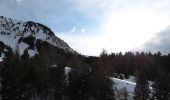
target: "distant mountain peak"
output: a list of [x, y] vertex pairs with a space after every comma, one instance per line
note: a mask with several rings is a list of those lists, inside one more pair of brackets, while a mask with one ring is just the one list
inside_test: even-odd
[[28, 49], [31, 56], [35, 55], [37, 52], [38, 54], [37, 49], [35, 45], [36, 41], [39, 40], [46, 42], [54, 46], [62, 49], [67, 52], [75, 53], [77, 51], [75, 51], [65, 42], [56, 36], [55, 37], [55, 33], [51, 31], [51, 29], [46, 26], [42, 24], [33, 22], [34, 21], [29, 21], [25, 22], [13, 19], [0, 16], [0, 41], [4, 43], [6, 45], [10, 47], [14, 50], [15, 50], [18, 45], [19, 47], [19, 53], [22, 54], [25, 49]]

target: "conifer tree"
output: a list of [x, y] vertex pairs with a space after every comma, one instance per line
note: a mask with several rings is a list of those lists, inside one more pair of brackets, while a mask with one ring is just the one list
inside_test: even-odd
[[151, 98], [158, 100], [169, 100], [170, 98], [170, 86], [169, 81], [170, 83], [169, 79], [170, 81], [170, 77], [168, 72], [162, 69], [162, 67], [160, 68], [159, 66], [157, 73], [158, 74], [156, 78], [152, 87], [153, 87], [153, 97]]
[[2, 95], [2, 99], [5, 100], [23, 100], [27, 98], [25, 98], [24, 85], [22, 84], [23, 80], [21, 79], [24, 79], [24, 75], [21, 73], [23, 73], [21, 67], [22, 69], [22, 64], [18, 54], [17, 51], [15, 54], [11, 52], [9, 52], [4, 59], [3, 64], [2, 71], [1, 69], [2, 84], [1, 82], [2, 87], [1, 91]]
[[148, 100], [149, 98], [150, 89], [149, 88], [149, 84], [147, 80], [146, 79], [145, 73], [141, 71], [142, 72], [137, 72], [136, 75], [137, 73], [136, 77], [137, 75], [136, 84], [136, 85], [134, 93], [134, 99], [137, 100]]

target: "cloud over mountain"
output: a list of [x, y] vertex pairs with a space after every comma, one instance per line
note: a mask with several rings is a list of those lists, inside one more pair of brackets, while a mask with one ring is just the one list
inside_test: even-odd
[[169, 54], [170, 52], [170, 27], [168, 27], [168, 28], [163, 31], [162, 31], [155, 35], [156, 36], [149, 41], [143, 45], [142, 49], [146, 51], [157, 52], [159, 51], [164, 54]]

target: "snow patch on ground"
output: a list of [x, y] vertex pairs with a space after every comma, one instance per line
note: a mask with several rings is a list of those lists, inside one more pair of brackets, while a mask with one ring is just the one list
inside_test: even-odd
[[28, 52], [30, 56], [31, 57], [32, 57], [36, 54], [38, 54], [37, 50], [28, 50]]
[[1, 58], [0, 56], [0, 62], [4, 61], [3, 60], [2, 56]]
[[71, 68], [69, 67], [65, 67], [64, 72], [65, 70], [65, 75], [68, 76], [68, 75], [71, 70]]
[[4, 54], [3, 52], [0, 56], [0, 62], [2, 62], [5, 55]]
[[[127, 95], [127, 99], [129, 100], [133, 100], [133, 95], [136, 84], [136, 83], [125, 80], [123, 80], [115, 78], [111, 78], [111, 80], [112, 80], [114, 84], [113, 83], [113, 87], [115, 91], [117, 100], [120, 100], [125, 98], [125, 95]], [[126, 93], [128, 94], [125, 94]]]
[[136, 83], [134, 82], [136, 82], [136, 78], [133, 76], [129, 76], [129, 78], [124, 80], [126, 80], [127, 81]]
[[113, 82], [114, 82], [114, 86], [119, 90], [123, 89], [121, 88], [126, 88], [127, 91], [133, 93], [134, 91], [134, 89], [136, 85], [136, 83], [128, 81], [115, 78], [112, 78]]

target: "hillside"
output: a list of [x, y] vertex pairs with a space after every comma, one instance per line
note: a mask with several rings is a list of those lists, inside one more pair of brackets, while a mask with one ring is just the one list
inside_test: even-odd
[[65, 42], [56, 36], [55, 37], [55, 33], [50, 30], [52, 29], [50, 29], [44, 25], [40, 24], [41, 23], [36, 23], [32, 21], [24, 22], [17, 20], [0, 16], [0, 42], [7, 46], [9, 46], [14, 52], [17, 48], [22, 56], [24, 50], [27, 49], [30, 55], [31, 56], [32, 56], [38, 53], [37, 46], [38, 45], [36, 45], [38, 41], [46, 42], [54, 46], [62, 49], [67, 52], [75, 53], [75, 51]]

